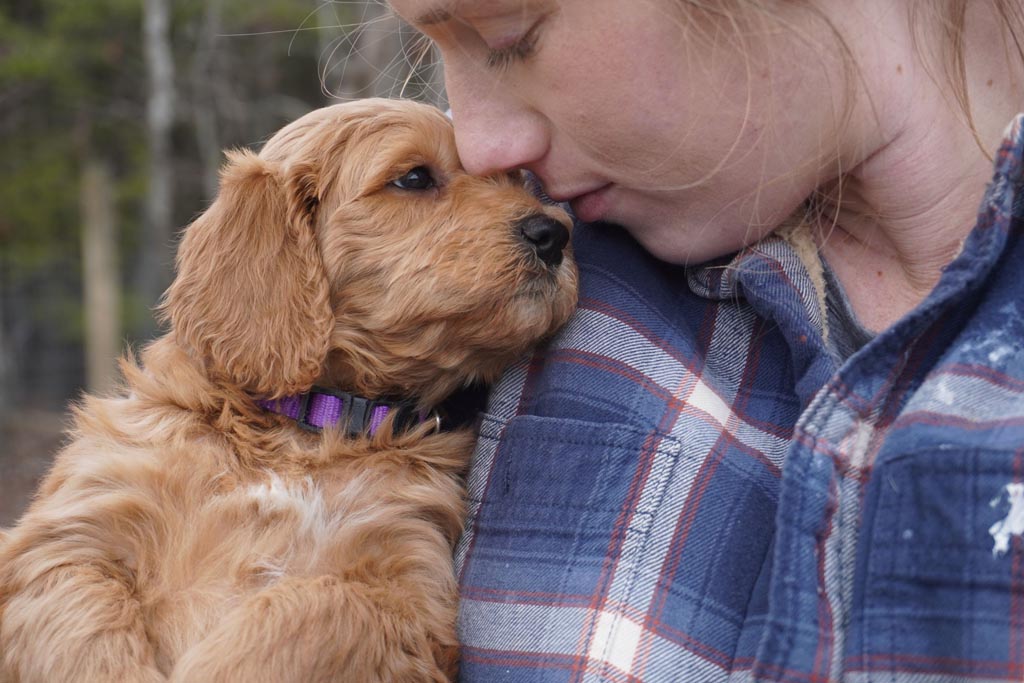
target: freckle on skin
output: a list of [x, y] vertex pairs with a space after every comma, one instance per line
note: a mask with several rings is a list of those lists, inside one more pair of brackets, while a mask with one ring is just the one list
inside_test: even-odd
[[993, 85], [993, 80], [991, 79], [990, 78], [987, 82], [987, 86], [990, 87]]
[[883, 272], [881, 271], [877, 271], [876, 273], [877, 277], [881, 278], [883, 276]]
[[898, 74], [902, 74], [903, 71], [902, 66], [903, 65], [897, 65], [896, 70]]

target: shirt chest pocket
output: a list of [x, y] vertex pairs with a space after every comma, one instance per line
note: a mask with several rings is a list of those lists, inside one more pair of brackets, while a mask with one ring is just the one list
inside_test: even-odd
[[527, 416], [513, 418], [503, 429], [484, 427], [480, 440], [493, 440], [495, 461], [475, 523], [478, 536], [486, 540], [489, 548], [477, 548], [477, 554], [488, 551], [508, 556], [529, 556], [530, 560], [564, 565], [568, 556], [579, 558], [602, 558], [606, 555], [610, 538], [622, 512], [635, 476], [645, 457], [653, 457], [658, 449], [653, 436], [627, 425]]
[[[471, 516], [462, 577], [462, 595], [475, 603], [517, 604], [516, 611], [559, 607], [544, 617], [558, 619], [560, 633], [595, 633], [586, 620], [599, 613], [647, 614], [661, 644], [685, 661], [691, 649], [707, 647], [727, 661], [732, 656], [751, 617], [763, 613], [767, 576], [764, 572], [769, 553], [776, 502], [775, 479], [760, 459], [750, 457], [749, 451], [727, 443], [712, 427], [697, 429], [686, 441], [621, 425], [519, 415], [505, 424], [484, 424], [479, 452], [494, 454], [487, 481], [479, 480], [483, 467], [475, 467], [470, 476]], [[752, 622], [743, 652], [748, 656], [757, 642], [758, 625]]]
[[862, 652], [865, 667], [873, 669], [909, 668], [922, 672], [948, 672], [959, 663], [973, 667], [977, 661], [1000, 662], [1016, 645], [1008, 641], [1008, 634], [1019, 633], [1024, 620], [1024, 491], [1024, 452], [996, 449], [948, 447], [923, 450], [883, 461], [872, 475], [859, 562], [862, 569], [855, 615], [855, 651]]

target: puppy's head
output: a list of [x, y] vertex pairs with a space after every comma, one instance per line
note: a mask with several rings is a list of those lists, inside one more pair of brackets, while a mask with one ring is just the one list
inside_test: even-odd
[[257, 156], [246, 151], [229, 154], [217, 200], [187, 231], [178, 254], [178, 275], [162, 306], [177, 341], [202, 359], [211, 377], [258, 395], [272, 397], [305, 391], [315, 382], [375, 396], [413, 396], [430, 404], [471, 380], [491, 381], [507, 363], [565, 322], [575, 304], [576, 272], [566, 243], [570, 222], [562, 211], [541, 205], [515, 176], [480, 178], [467, 175], [458, 161], [451, 124], [438, 110], [411, 102], [368, 100], [316, 110], [278, 132]]

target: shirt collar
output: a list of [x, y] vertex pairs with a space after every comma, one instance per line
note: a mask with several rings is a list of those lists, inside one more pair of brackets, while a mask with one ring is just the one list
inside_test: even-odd
[[[823, 337], [823, 315], [814, 282], [793, 246], [786, 239], [773, 234], [730, 257], [687, 270], [689, 288], [700, 297], [723, 302], [746, 302], [762, 317], [777, 324], [791, 349], [798, 393], [805, 402], [817, 391], [823, 378], [837, 371], [837, 363], [830, 353]], [[959, 255], [944, 270], [935, 288], [920, 305], [854, 355], [873, 354], [876, 367], [894, 360], [886, 356], [899, 352], [940, 317], [981, 288], [1004, 252], [1015, 218], [1024, 217], [1024, 117], [1017, 115], [1008, 127], [994, 161], [994, 174], [983, 198], [975, 227], [967, 237]]]

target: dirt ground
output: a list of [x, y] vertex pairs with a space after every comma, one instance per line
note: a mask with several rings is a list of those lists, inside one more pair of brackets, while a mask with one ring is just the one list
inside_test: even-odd
[[0, 528], [12, 526], [28, 505], [39, 481], [45, 473], [62, 442], [62, 432], [65, 416], [57, 413], [34, 412], [30, 413], [10, 413], [0, 419]]

